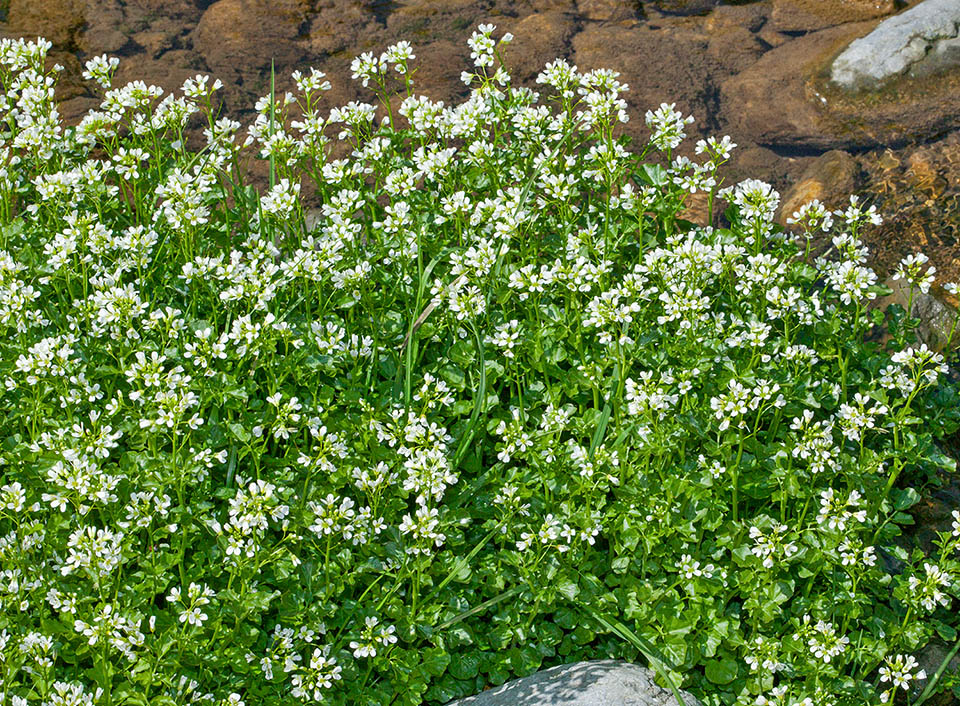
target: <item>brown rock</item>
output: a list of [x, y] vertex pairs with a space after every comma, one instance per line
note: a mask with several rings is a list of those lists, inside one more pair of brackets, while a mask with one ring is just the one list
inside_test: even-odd
[[773, 0], [771, 23], [776, 30], [783, 32], [813, 31], [836, 25], [873, 19], [894, 13], [897, 9], [895, 0]]
[[52, 62], [60, 65], [65, 69], [61, 72], [56, 88], [56, 96], [58, 101], [66, 101], [71, 99], [90, 95], [90, 83], [82, 79], [82, 73], [85, 69], [81, 62], [73, 52], [53, 49], [48, 54], [48, 64]]
[[865, 146], [875, 144], [876, 137], [851, 119], [846, 121], [839, 119], [827, 110], [827, 100], [819, 90], [818, 76], [831, 57], [851, 40], [868, 32], [874, 23], [849, 24], [820, 31], [795, 39], [767, 52], [749, 68], [724, 82], [721, 87], [721, 110], [729, 117], [731, 134], [748, 134], [759, 144], [822, 150]]
[[582, 19], [594, 21], [610, 21], [617, 22], [638, 20], [641, 16], [639, 9], [639, 4], [630, 0], [577, 0], [577, 11]]
[[[960, 282], [960, 130], [923, 146], [895, 151], [890, 149], [878, 150], [859, 157], [867, 176], [862, 193], [874, 203], [885, 221], [868, 239], [871, 250], [890, 270], [902, 256], [920, 248], [937, 268], [938, 283]], [[937, 287], [935, 293], [939, 299], [956, 308], [960, 303], [957, 298]]]
[[[692, 194], [685, 194], [684, 205], [678, 215], [679, 219], [686, 220], [700, 226], [704, 226], [709, 225], [708, 221], [710, 216], [710, 205], [708, 193], [702, 191], [698, 191]], [[716, 200], [713, 204], [714, 216], [718, 210], [722, 210], [722, 207]]]
[[[376, 20], [358, 4], [328, 3], [329, 7], [324, 7], [310, 16], [305, 39], [308, 51], [313, 54], [332, 55], [352, 47], [360, 50], [350, 54], [358, 54], [362, 51], [373, 50], [373, 46], [364, 46], [360, 49], [359, 37], [372, 35], [376, 28]], [[386, 48], [387, 44], [385, 41], [379, 49], [381, 51]], [[328, 69], [323, 68], [328, 74], [333, 75]]]
[[87, 96], [79, 96], [64, 100], [59, 103], [59, 109], [63, 120], [66, 125], [71, 126], [77, 125], [90, 110], [96, 110], [100, 103], [100, 100]]
[[172, 50], [165, 53], [161, 60], [153, 59], [142, 55], [138, 57], [136, 61], [122, 60], [116, 74], [114, 84], [118, 86], [134, 80], [143, 80], [149, 84], [160, 86], [167, 93], [179, 91], [184, 81], [200, 73], [193, 64], [194, 58], [191, 53], [186, 50]]
[[242, 83], [245, 89], [251, 88], [254, 93], [263, 93], [269, 85], [269, 75], [271, 60], [284, 69], [291, 67], [305, 57], [305, 51], [297, 42], [300, 24], [305, 18], [305, 4], [295, 0], [219, 0], [208, 7], [191, 35], [194, 50], [202, 56], [212, 73], [227, 83]]
[[173, 44], [173, 39], [167, 32], [147, 30], [135, 34], [131, 37], [136, 44], [144, 49], [150, 58], [157, 58], [164, 52], [172, 48]]
[[756, 37], [771, 48], [776, 48], [793, 39], [791, 36], [777, 31], [769, 25], [765, 25], [756, 33]]
[[597, 68], [610, 68], [621, 72], [620, 80], [631, 87], [625, 95], [631, 121], [627, 130], [645, 141], [648, 136], [642, 117], [647, 110], [657, 108], [662, 102], [675, 103], [677, 109], [694, 116], [697, 121], [687, 127], [688, 139], [704, 135], [708, 129], [713, 97], [712, 88], [724, 73], [706, 54], [708, 39], [706, 35], [693, 34], [687, 29], [668, 27], [656, 30], [644, 23], [630, 29], [616, 24], [588, 24], [572, 38], [572, 59], [581, 72]]
[[744, 70], [756, 62], [768, 48], [749, 29], [739, 26], [727, 27], [711, 36], [708, 47], [708, 55], [727, 71], [734, 73]]
[[[421, 47], [415, 47], [417, 70], [414, 75], [415, 87], [416, 92], [430, 97], [434, 100], [442, 100], [448, 103], [455, 98], [465, 99], [470, 90], [459, 80], [461, 72], [470, 68], [469, 54], [464, 55], [464, 43], [445, 40], [437, 40]], [[429, 71], [424, 67], [430, 67]]]
[[730, 162], [721, 169], [725, 185], [731, 185], [743, 180], [753, 178], [762, 180], [772, 184], [782, 194], [789, 185], [797, 180], [804, 170], [815, 158], [783, 156], [770, 149], [753, 144], [745, 140], [733, 151]]
[[557, 11], [548, 11], [527, 16], [512, 26], [510, 31], [515, 35], [515, 40], [504, 50], [504, 60], [510, 69], [515, 82], [532, 85], [536, 76], [543, 68], [545, 64], [563, 55], [567, 45], [575, 31], [575, 24], [573, 15]]
[[703, 20], [703, 28], [708, 32], [721, 31], [730, 27], [741, 27], [755, 33], [759, 31], [768, 24], [769, 9], [766, 3], [736, 5], [728, 4], [718, 6], [707, 16]]
[[84, 0], [9, 0], [6, 29], [9, 34], [34, 40], [39, 36], [47, 38], [56, 48], [73, 49], [77, 35], [86, 21]]
[[530, 11], [534, 13], [554, 10], [573, 13], [578, 12], [577, 0], [528, 0]]
[[650, 0], [651, 4], [664, 13], [680, 15], [699, 15], [708, 13], [719, 4], [719, 0]]
[[[418, 1], [398, 4], [390, 13], [390, 17], [431, 17], [453, 12], [459, 12], [469, 9], [475, 0], [416, 0]], [[369, 6], [375, 3], [368, 3]]]
[[119, 0], [99, 0], [95, 3], [87, 3], [86, 23], [77, 40], [78, 48], [88, 56], [118, 52], [129, 42], [129, 36], [120, 28], [124, 26], [124, 12]]
[[838, 150], [831, 150], [817, 158], [807, 168], [796, 183], [787, 190], [783, 197], [777, 220], [780, 224], [786, 226], [786, 219], [802, 206], [816, 199], [830, 208], [838, 208], [855, 191], [858, 166], [856, 160], [846, 152]]

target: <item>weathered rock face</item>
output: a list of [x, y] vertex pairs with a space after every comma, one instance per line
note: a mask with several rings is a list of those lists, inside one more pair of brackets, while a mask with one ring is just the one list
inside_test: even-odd
[[802, 32], [811, 31], [846, 23], [863, 21], [891, 14], [897, 10], [896, 0], [773, 0], [773, 9], [770, 23], [780, 32]]
[[193, 46], [204, 58], [211, 71], [227, 83], [241, 82], [247, 86], [253, 84], [264, 95], [269, 89], [269, 71], [271, 60], [281, 66], [288, 66], [307, 59], [306, 51], [297, 42], [300, 22], [305, 21], [306, 5], [295, 0], [218, 0], [206, 9], [192, 35]]
[[[960, 133], [954, 133], [929, 144], [899, 151], [887, 149], [861, 155], [860, 162], [866, 172], [861, 191], [867, 194], [884, 218], [883, 225], [866, 233], [866, 241], [875, 262], [875, 268], [884, 273], [890, 272], [901, 257], [917, 251], [925, 252], [938, 269], [938, 278], [941, 282], [960, 281], [960, 157]], [[937, 297], [955, 308], [960, 302], [946, 291], [936, 290]]]
[[719, 4], [719, 0], [650, 0], [650, 4], [658, 10], [665, 13], [681, 15], [698, 15], [707, 13]]
[[960, 127], [960, 70], [933, 76], [895, 80], [880, 93], [850, 93], [836, 87], [826, 75], [831, 59], [874, 28], [876, 20], [840, 25], [801, 36], [768, 51], [744, 71], [726, 80], [722, 86], [722, 112], [731, 118], [730, 131], [750, 135], [761, 145], [807, 151], [820, 151], [832, 149], [868, 149], [882, 145], [900, 147], [918, 139], [928, 139]]
[[955, 0], [926, 0], [899, 15], [885, 21], [869, 34], [851, 44], [833, 63], [830, 76], [833, 82], [847, 90], [875, 90], [891, 79], [905, 75], [922, 76], [960, 65], [960, 4]]
[[10, 0], [7, 10], [8, 33], [16, 35], [24, 35], [32, 39], [41, 36], [52, 42], [55, 47], [70, 48], [74, 43], [85, 22], [85, 0]]
[[783, 196], [777, 219], [781, 225], [786, 225], [786, 219], [806, 203], [817, 200], [832, 209], [840, 207], [856, 189], [857, 162], [849, 153], [838, 150], [831, 150], [818, 157], [803, 173], [798, 181], [787, 190]]
[[[929, 293], [924, 293], [915, 288], [911, 297], [910, 286], [903, 281], [890, 278], [883, 283], [892, 290], [891, 294], [876, 303], [877, 307], [883, 309], [890, 304], [896, 303], [906, 311], [909, 305], [911, 316], [918, 318], [921, 322], [917, 331], [921, 340], [934, 350], [945, 350], [948, 340], [954, 348], [957, 335], [954, 327], [957, 311]], [[954, 340], [950, 341], [951, 332]]]
[[758, 144], [812, 150], [846, 149], [871, 145], [874, 139], [868, 132], [839, 124], [827, 109], [826, 100], [818, 93], [814, 77], [832, 55], [853, 39], [870, 30], [870, 23], [854, 23], [841, 25], [803, 36], [765, 53], [750, 67], [721, 84], [722, 110], [730, 119], [729, 131], [733, 134], [751, 134]]
[[[653, 679], [653, 672], [637, 665], [609, 660], [602, 660], [565, 665], [545, 670], [524, 678], [511, 681], [498, 688], [485, 691], [475, 696], [453, 702], [449, 706], [676, 706], [676, 699], [672, 691], [657, 686]], [[685, 706], [697, 706], [698, 702], [690, 695], [682, 692]]]

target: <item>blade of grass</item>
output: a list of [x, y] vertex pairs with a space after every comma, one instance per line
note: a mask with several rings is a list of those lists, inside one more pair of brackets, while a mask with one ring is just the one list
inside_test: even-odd
[[497, 533], [502, 529], [499, 523], [487, 534], [481, 540], [467, 555], [462, 557], [456, 561], [453, 568], [447, 575], [423, 600], [424, 605], [435, 595], [450, 583], [462, 570], [490, 540]]
[[[275, 67], [273, 58], [271, 59], [270, 82], [270, 100], [269, 123], [269, 133], [272, 138], [274, 133], [275, 121]], [[275, 158], [271, 149], [269, 160], [269, 183], [271, 190], [275, 185], [276, 178], [275, 173]]]
[[663, 655], [648, 641], [632, 632], [627, 626], [613, 618], [607, 618], [590, 607], [584, 608], [602, 625], [630, 643], [645, 656], [653, 669], [662, 676], [669, 686], [679, 706], [686, 706], [679, 690], [669, 672], [676, 672]]
[[516, 586], [500, 594], [440, 624], [436, 629], [438, 632], [454, 625], [496, 604], [514, 596], [523, 590], [524, 586]]
[[[606, 401], [602, 410], [600, 419], [591, 441], [591, 445], [589, 451], [589, 457], [592, 461], [595, 452], [605, 436], [606, 431], [612, 412], [611, 396]], [[619, 363], [614, 366], [613, 376], [614, 380], [619, 380]]]
[[474, 335], [480, 361], [480, 370], [478, 388], [474, 395], [474, 406], [467, 427], [459, 443], [453, 459], [452, 470], [458, 468], [475, 433], [478, 420], [486, 405], [486, 382], [485, 359], [483, 348], [483, 343], [475, 326], [471, 325]]
[[942, 662], [937, 670], [927, 684], [923, 691], [918, 698], [913, 704], [913, 706], [920, 706], [928, 700], [933, 695], [933, 691], [950, 662], [960, 649], [960, 640], [959, 638], [953, 647]]

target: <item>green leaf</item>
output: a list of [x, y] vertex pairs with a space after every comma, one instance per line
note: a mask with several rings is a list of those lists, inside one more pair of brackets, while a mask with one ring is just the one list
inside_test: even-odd
[[580, 589], [576, 582], [569, 579], [561, 579], [556, 586], [558, 592], [572, 602], [580, 594]]
[[898, 511], [908, 509], [920, 501], [920, 495], [915, 489], [909, 487], [901, 489], [896, 489], [892, 492], [894, 503], [894, 509]]
[[957, 630], [953, 627], [939, 620], [932, 620], [932, 623], [937, 632], [944, 641], [952, 641], [956, 639], [958, 634]]
[[227, 425], [234, 438], [243, 443], [248, 443], [251, 439], [251, 434], [243, 425], [237, 422], [232, 422]]
[[648, 184], [654, 186], [665, 186], [669, 181], [669, 174], [662, 166], [658, 165], [645, 164], [642, 168], [639, 177]]
[[678, 706], [684, 706], [684, 702], [681, 696], [679, 689], [671, 675], [677, 671], [656, 648], [647, 640], [631, 631], [627, 626], [615, 619], [605, 617], [593, 609], [587, 608], [596, 620], [607, 629], [629, 642], [646, 657], [652, 668], [664, 678], [672, 691], [677, 702]]
[[421, 666], [424, 671], [431, 676], [436, 677], [440, 677], [446, 670], [451, 662], [451, 656], [444, 650], [437, 647], [432, 647], [422, 651], [422, 661]]
[[718, 660], [714, 659], [707, 662], [705, 668], [705, 673], [708, 680], [715, 684], [721, 685], [728, 684], [736, 679], [738, 671], [738, 666], [737, 662], [731, 659], [726, 659]]
[[479, 673], [479, 667], [480, 659], [477, 653], [470, 653], [466, 654], [458, 654], [449, 664], [449, 672], [455, 677], [459, 679], [470, 679], [476, 677]]

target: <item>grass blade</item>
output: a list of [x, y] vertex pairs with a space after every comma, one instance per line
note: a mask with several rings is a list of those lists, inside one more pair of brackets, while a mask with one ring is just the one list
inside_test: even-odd
[[668, 684], [676, 699], [679, 706], [685, 706], [685, 703], [670, 673], [676, 671], [654, 645], [642, 637], [637, 635], [625, 625], [615, 619], [605, 617], [590, 607], [586, 609], [599, 623], [612, 632], [629, 642], [645, 656], [653, 669], [662, 676]]

